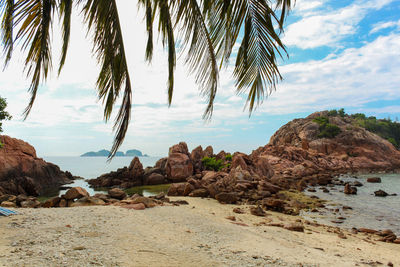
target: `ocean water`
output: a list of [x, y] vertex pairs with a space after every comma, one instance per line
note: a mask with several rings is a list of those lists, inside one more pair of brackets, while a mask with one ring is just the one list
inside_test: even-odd
[[[118, 168], [122, 168], [129, 165], [133, 158], [129, 157], [114, 157], [112, 161], [107, 163], [107, 157], [43, 157], [44, 161], [50, 162], [59, 166], [63, 171], [67, 171], [71, 172], [75, 176], [80, 176], [85, 179], [89, 179], [96, 178], [102, 174], [117, 170]], [[156, 162], [161, 158], [159, 157], [138, 157], [144, 168], [150, 166], [154, 166]]]
[[[363, 186], [357, 188], [357, 195], [347, 195], [343, 193], [343, 186], [336, 186], [332, 188], [328, 187], [329, 193], [324, 193], [316, 187], [317, 193], [306, 192], [307, 195], [315, 195], [322, 199], [328, 200], [327, 207], [331, 209], [339, 208], [340, 211], [335, 214], [330, 211], [322, 211], [318, 213], [304, 212], [303, 217], [325, 224], [338, 226], [348, 228], [356, 227], [357, 228], [363, 227], [377, 230], [390, 229], [398, 235], [400, 235], [400, 174], [370, 174], [366, 175], [359, 175], [355, 178], [350, 176], [342, 176], [341, 180], [350, 182], [355, 181], [361, 182]], [[398, 196], [376, 197], [373, 192], [381, 189], [389, 194], [396, 194]], [[369, 177], [381, 177], [382, 183], [369, 183], [365, 181]], [[338, 221], [336, 217], [346, 217], [340, 225], [331, 221]], [[351, 210], [343, 210], [340, 208], [344, 205], [354, 208]]]
[[[67, 186], [75, 187], [76, 186], [82, 187], [86, 189], [90, 195], [97, 193], [104, 193], [104, 191], [95, 191], [92, 187], [91, 189], [86, 181], [88, 179], [96, 178], [101, 175], [108, 172], [115, 171], [119, 168], [122, 168], [129, 165], [133, 158], [129, 157], [115, 157], [111, 162], [107, 162], [107, 157], [44, 157], [43, 159], [48, 162], [58, 165], [63, 171], [68, 171], [72, 173], [72, 175], [77, 176], [83, 177], [85, 179], [78, 179], [74, 181], [74, 183], [66, 185]], [[150, 166], [154, 166], [156, 162], [161, 158], [159, 157], [138, 157], [144, 168]], [[60, 190], [62, 191], [49, 193], [50, 196], [59, 195], [65, 194], [66, 190]], [[147, 191], [143, 193], [147, 195]]]

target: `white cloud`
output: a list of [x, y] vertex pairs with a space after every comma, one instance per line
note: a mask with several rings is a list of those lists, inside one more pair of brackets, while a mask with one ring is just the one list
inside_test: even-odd
[[372, 26], [372, 28], [370, 32], [370, 34], [376, 33], [384, 29], [391, 28], [395, 28], [400, 29], [400, 20], [396, 21], [392, 21], [384, 22], [380, 22]]
[[338, 45], [339, 41], [348, 36], [355, 34], [358, 28], [358, 23], [372, 10], [377, 10], [390, 3], [393, 0], [373, 0], [362, 2], [358, 1], [343, 8], [331, 10], [320, 10], [314, 11], [315, 8], [319, 8], [321, 6], [313, 1], [304, 1], [300, 2], [304, 9], [314, 12], [303, 13], [301, 8], [296, 14], [301, 16], [300, 20], [288, 26], [284, 36], [283, 41], [286, 45], [298, 47], [304, 49], [314, 48], [324, 46], [329, 46], [333, 47]]
[[400, 86], [400, 76], [396, 74], [400, 72], [400, 34], [392, 34], [387, 36], [377, 38], [376, 40], [358, 49], [350, 48], [333, 58], [303, 63], [289, 64], [281, 68], [285, 81], [279, 85], [277, 90], [264, 105], [261, 109], [265, 112], [277, 114], [282, 113], [292, 113], [325, 109], [326, 108], [351, 106], [356, 107], [372, 101], [397, 99]]

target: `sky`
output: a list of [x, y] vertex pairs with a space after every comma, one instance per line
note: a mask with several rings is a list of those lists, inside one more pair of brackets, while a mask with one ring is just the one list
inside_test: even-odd
[[[176, 67], [174, 96], [171, 108], [167, 103], [167, 54], [158, 40], [152, 63], [144, 62], [146, 35], [142, 12], [138, 10], [135, 0], [117, 0], [128, 62], [133, 88], [133, 105], [131, 122], [124, 142], [120, 150], [136, 149], [153, 156], [166, 156], [169, 147], [184, 140], [191, 149], [199, 145], [212, 145], [216, 151], [224, 150], [228, 152], [241, 151], [247, 153], [267, 144], [272, 134], [290, 120], [303, 117], [320, 110], [345, 108], [346, 113], [361, 112], [381, 118], [400, 118], [400, 0], [366, 0], [362, 1], [324, 0], [298, 0], [288, 19], [282, 39], [290, 56], [279, 60], [279, 66], [283, 79], [274, 91], [251, 116], [244, 110], [246, 95], [237, 95], [231, 65], [220, 72], [220, 82], [212, 120], [207, 123], [201, 118], [207, 103], [198, 90], [194, 76], [190, 74], [182, 56], [178, 58]], [[27, 141], [36, 148], [38, 156], [77, 156], [85, 152], [111, 148], [114, 135], [112, 131], [113, 121], [104, 122], [102, 102], [97, 99], [95, 84], [99, 68], [92, 53], [91, 45], [78, 10], [74, 8], [69, 51], [65, 66], [61, 74], [57, 75], [59, 53], [61, 45], [59, 25], [55, 23], [53, 27], [53, 72], [45, 83], [40, 86], [36, 101], [29, 117], [24, 122], [22, 114], [29, 100], [29, 81], [24, 74], [22, 54], [16, 49], [11, 63], [0, 75], [0, 96], [7, 99], [9, 112], [14, 118], [3, 124], [4, 134]]]

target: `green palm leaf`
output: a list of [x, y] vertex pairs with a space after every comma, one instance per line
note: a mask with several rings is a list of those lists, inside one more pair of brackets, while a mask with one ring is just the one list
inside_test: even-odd
[[14, 11], [14, 21], [15, 25], [22, 24], [16, 36], [16, 40], [23, 40], [22, 49], [28, 51], [25, 61], [25, 69], [27, 73], [27, 76], [32, 76], [31, 84], [29, 88], [31, 95], [30, 101], [24, 112], [25, 118], [28, 116], [35, 100], [39, 85], [42, 80], [46, 80], [48, 72], [52, 65], [51, 54], [50, 31], [52, 22], [52, 18], [54, 14], [55, 0], [20, 0], [15, 4]]
[[0, 16], [2, 16], [1, 27], [1, 40], [4, 47], [4, 51], [6, 56], [5, 59], [5, 65], [8, 65], [7, 64], [11, 58], [13, 49], [13, 24], [14, 0], [0, 0]]
[[131, 103], [132, 91], [130, 77], [126, 60], [122, 34], [117, 7], [115, 0], [106, 1], [88, 0], [83, 7], [83, 13], [88, 26], [89, 31], [93, 34], [93, 39], [94, 45], [93, 50], [101, 67], [101, 71], [97, 80], [98, 96], [105, 104], [104, 111], [104, 117], [106, 121], [110, 119], [114, 105], [123, 87], [124, 92], [120, 109], [115, 120], [114, 128], [116, 134], [111, 151], [110, 158], [114, 156], [118, 148], [124, 139], [130, 121]]

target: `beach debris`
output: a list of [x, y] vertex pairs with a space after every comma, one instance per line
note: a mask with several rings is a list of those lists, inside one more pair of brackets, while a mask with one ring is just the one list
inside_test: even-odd
[[1, 207], [0, 208], [0, 216], [7, 216], [14, 215], [18, 214], [18, 212], [8, 209]]
[[369, 177], [371, 178], [367, 178], [367, 182], [372, 183], [381, 183], [381, 178], [379, 177]]

